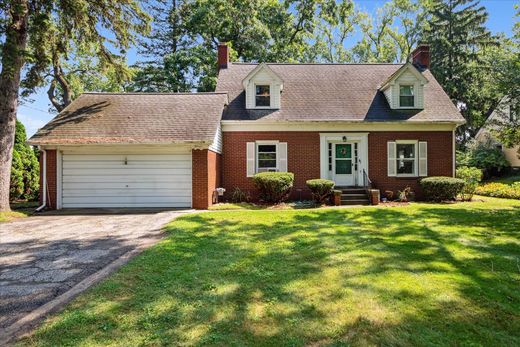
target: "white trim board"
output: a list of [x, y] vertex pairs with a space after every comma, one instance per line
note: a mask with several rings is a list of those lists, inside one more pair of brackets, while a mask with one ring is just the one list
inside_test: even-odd
[[368, 131], [372, 132], [383, 131], [453, 131], [459, 124], [451, 122], [441, 123], [437, 123], [425, 122], [423, 123], [415, 122], [336, 122], [310, 121], [306, 122], [282, 122], [246, 121], [222, 121], [222, 132], [229, 132], [254, 131], [263, 131], [267, 132], [272, 131], [276, 132], [283, 131], [334, 131], [343, 130], [347, 132], [352, 131]]

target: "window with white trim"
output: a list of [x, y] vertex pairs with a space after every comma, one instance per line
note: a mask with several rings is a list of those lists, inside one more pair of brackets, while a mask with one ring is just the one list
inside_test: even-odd
[[399, 97], [400, 107], [414, 107], [415, 104], [414, 87], [413, 85], [400, 85], [399, 88]]
[[417, 176], [416, 172], [417, 162], [417, 148], [416, 143], [404, 143], [396, 142], [396, 170], [397, 176]]
[[270, 92], [271, 94], [270, 88], [271, 90], [270, 85], [256, 85], [255, 88], [255, 106], [258, 107], [270, 107], [271, 104], [270, 99]]
[[278, 167], [277, 166], [277, 143], [257, 143], [256, 154], [256, 168], [257, 168], [256, 172], [266, 172], [277, 171]]

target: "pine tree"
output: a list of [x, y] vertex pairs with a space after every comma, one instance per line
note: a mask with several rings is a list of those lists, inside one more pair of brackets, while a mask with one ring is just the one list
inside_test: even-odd
[[[485, 113], [496, 104], [496, 94], [489, 87], [485, 70], [491, 67], [483, 65], [480, 58], [487, 47], [498, 45], [498, 41], [485, 26], [488, 16], [486, 9], [477, 0], [433, 0], [430, 10], [430, 17], [425, 25], [423, 36], [423, 40], [431, 45], [431, 71], [455, 104], [460, 108], [467, 122], [465, 126], [459, 128], [459, 133], [464, 139], [469, 135], [474, 135], [485, 118]], [[480, 89], [479, 93], [470, 93], [476, 85]]]
[[37, 198], [39, 186], [39, 164], [35, 153], [30, 146], [26, 144], [27, 139], [25, 127], [21, 122], [17, 121], [16, 123], [15, 138], [13, 150], [13, 157], [11, 171], [10, 194], [10, 200], [22, 199], [33, 200]]

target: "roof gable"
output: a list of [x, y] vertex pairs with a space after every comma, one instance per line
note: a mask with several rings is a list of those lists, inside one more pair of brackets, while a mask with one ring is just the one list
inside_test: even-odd
[[384, 91], [386, 89], [390, 86], [394, 84], [399, 78], [401, 76], [407, 71], [413, 74], [421, 84], [422, 85], [426, 85], [424, 84], [428, 83], [428, 79], [420, 72], [417, 69], [414, 65], [409, 62], [408, 62], [403, 65], [388, 78], [382, 85], [380, 89]]
[[255, 80], [253, 79], [262, 72], [263, 72], [270, 76], [271, 81], [278, 84], [283, 85], [283, 81], [278, 74], [275, 73], [267, 64], [263, 63], [257, 65], [254, 69], [249, 72], [246, 77], [242, 80], [242, 84], [245, 90], [247, 88], [251, 80]]

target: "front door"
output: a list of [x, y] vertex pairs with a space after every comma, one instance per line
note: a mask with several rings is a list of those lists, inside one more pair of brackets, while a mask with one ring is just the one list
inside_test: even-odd
[[335, 143], [334, 146], [333, 170], [334, 176], [334, 180], [337, 186], [352, 186], [355, 184], [354, 177], [354, 170], [353, 147], [352, 143]]

